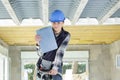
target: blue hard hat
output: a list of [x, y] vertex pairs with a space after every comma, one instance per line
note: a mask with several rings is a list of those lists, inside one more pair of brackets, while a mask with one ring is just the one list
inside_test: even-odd
[[65, 17], [62, 11], [58, 10], [56, 10], [53, 12], [52, 13], [49, 20], [52, 22], [61, 22], [65, 20]]

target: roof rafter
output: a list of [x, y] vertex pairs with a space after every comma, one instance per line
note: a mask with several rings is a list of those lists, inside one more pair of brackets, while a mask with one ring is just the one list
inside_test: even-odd
[[[98, 21], [100, 25], [101, 24], [104, 22], [117, 11], [120, 7], [120, 0], [119, 1], [114, 3], [117, 3], [111, 7], [113, 8], [108, 9], [110, 10], [106, 12], [108, 13], [105, 13], [105, 15], [100, 15], [102, 16], [98, 17]], [[106, 6], [105, 10], [105, 12], [107, 8]]]
[[42, 12], [44, 25], [47, 25], [48, 23], [48, 8], [49, 10], [48, 6], [49, 0], [42, 0]]
[[9, 0], [1, 0], [6, 9], [14, 22], [16, 23], [14, 24], [20, 25], [21, 22], [17, 16], [15, 12], [10, 3]]
[[81, 0], [77, 9], [76, 10], [75, 14], [74, 15], [71, 23], [74, 24], [76, 23], [79, 18], [79, 17], [83, 11], [85, 7], [88, 2], [88, 0]]

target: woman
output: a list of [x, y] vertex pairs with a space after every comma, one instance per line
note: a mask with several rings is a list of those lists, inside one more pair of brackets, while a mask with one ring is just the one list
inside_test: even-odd
[[[39, 65], [41, 65], [42, 60], [43, 59], [49, 61], [53, 62], [52, 63], [52, 67], [50, 71], [49, 72], [50, 75], [52, 75], [53, 80], [62, 80], [62, 76], [59, 76], [58, 73], [62, 73], [62, 69], [63, 61], [62, 61], [64, 54], [64, 52], [67, 46], [70, 39], [70, 33], [64, 30], [63, 28], [65, 17], [62, 11], [58, 10], [56, 10], [53, 12], [52, 13], [49, 20], [50, 20], [52, 24], [52, 28], [55, 35], [56, 40], [58, 47], [57, 49], [47, 52], [47, 55], [45, 52], [44, 55], [43, 54], [42, 59], [40, 57], [37, 63], [37, 67], [40, 69], [43, 68]], [[39, 42], [41, 39], [39, 35], [36, 35], [35, 39], [37, 43], [38, 46], [39, 44]]]

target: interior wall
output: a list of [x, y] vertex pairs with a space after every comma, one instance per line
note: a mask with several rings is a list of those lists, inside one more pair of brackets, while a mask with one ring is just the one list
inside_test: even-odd
[[67, 50], [74, 50], [72, 51], [79, 50], [89, 50], [90, 53], [89, 56], [90, 54], [89, 59], [89, 79], [92, 80], [111, 80], [111, 73], [110, 75], [111, 71], [110, 69], [111, 69], [110, 65], [111, 67], [111, 58], [110, 54], [109, 45], [70, 45]]
[[[69, 45], [67, 49], [67, 50], [74, 51], [79, 50], [77, 51], [84, 50], [89, 50], [90, 54], [89, 59], [89, 76], [90, 80], [119, 80], [120, 78], [119, 73], [120, 75], [120, 69], [117, 69], [115, 65], [116, 64], [115, 59], [116, 61], [115, 57], [116, 59], [116, 54], [120, 54], [120, 41], [117, 41], [115, 42], [110, 45]], [[11, 58], [11, 79], [9, 80], [21, 80], [21, 64], [20, 51], [21, 51], [19, 47], [15, 46], [9, 46], [9, 55]], [[3, 48], [2, 50], [0, 50], [2, 53], [6, 55], [4, 52]], [[3, 43], [2, 44], [3, 46]], [[4, 46], [5, 48], [5, 45]]]
[[8, 56], [8, 45], [0, 39], [0, 53], [5, 56]]
[[117, 68], [116, 65], [116, 55], [120, 55], [120, 40], [118, 41], [117, 41], [111, 44], [110, 47], [110, 51], [112, 58], [112, 60], [111, 65], [112, 63], [111, 68], [111, 80], [120, 80], [120, 68]]
[[10, 68], [11, 72], [10, 75], [11, 73], [11, 79], [9, 80], [21, 80], [21, 58], [20, 49], [16, 46], [9, 46], [9, 55], [11, 59], [11, 70]]
[[9, 57], [8, 50], [8, 46], [5, 42], [0, 39], [0, 56], [1, 60], [0, 58], [1, 62], [0, 60], [1, 64], [0, 63], [1, 67], [0, 68], [3, 70], [0, 71], [1, 75], [0, 73], [1, 78], [0, 79], [5, 80], [10, 80], [10, 76], [9, 73], [10, 75], [9, 71], [10, 73], [9, 69], [10, 65], [9, 67]]
[[111, 71], [110, 69], [111, 63], [111, 58], [109, 50], [109, 45], [101, 45], [99, 46], [94, 46], [90, 48], [92, 48], [90, 52], [91, 56], [90, 54], [90, 80], [111, 80], [111, 73], [110, 75]]

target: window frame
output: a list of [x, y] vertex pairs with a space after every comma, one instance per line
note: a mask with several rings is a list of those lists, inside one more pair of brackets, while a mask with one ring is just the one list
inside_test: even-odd
[[120, 54], [117, 54], [116, 57], [116, 68], [120, 69]]

